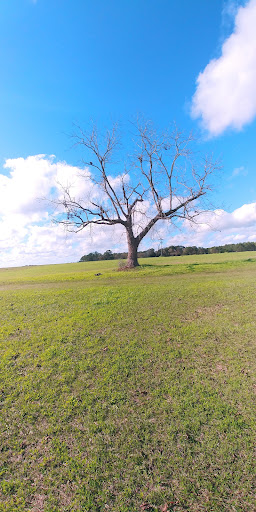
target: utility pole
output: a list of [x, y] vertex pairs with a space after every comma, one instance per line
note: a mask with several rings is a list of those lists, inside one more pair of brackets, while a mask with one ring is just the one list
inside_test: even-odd
[[160, 244], [160, 250], [161, 252], [160, 251], [161, 257], [163, 255], [162, 250], [163, 238], [159, 238]]

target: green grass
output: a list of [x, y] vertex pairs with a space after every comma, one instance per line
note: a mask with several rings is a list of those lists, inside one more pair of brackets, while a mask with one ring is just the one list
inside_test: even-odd
[[205, 512], [255, 512], [255, 411], [256, 253], [236, 253], [141, 260], [142, 267], [133, 271], [117, 271], [117, 262], [110, 261], [7, 269], [0, 269], [0, 376], [1, 431], [0, 512], [28, 511], [33, 512], [138, 512], [142, 511]]

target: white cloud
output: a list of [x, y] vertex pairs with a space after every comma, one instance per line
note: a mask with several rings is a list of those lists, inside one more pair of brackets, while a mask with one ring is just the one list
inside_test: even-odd
[[191, 111], [192, 117], [201, 119], [203, 127], [213, 136], [221, 135], [228, 127], [239, 131], [256, 116], [256, 97], [255, 93], [256, 83], [256, 0], [250, 0], [245, 6], [238, 9], [236, 14], [234, 31], [223, 43], [221, 56], [217, 59], [212, 59], [197, 79], [197, 88], [193, 98]]
[[78, 197], [82, 196], [85, 197], [90, 194], [93, 188], [93, 184], [90, 179], [90, 174], [88, 170], [68, 165], [66, 162], [54, 162], [54, 155], [49, 156], [43, 155], [36, 155], [25, 158], [7, 159], [4, 165], [5, 169], [9, 170], [9, 177], [0, 173], [0, 215], [19, 214], [32, 219], [31, 215], [35, 215], [38, 212], [41, 216], [46, 209], [46, 203], [41, 199], [51, 197], [52, 195], [59, 196], [63, 195], [63, 187], [69, 187], [72, 195]]
[[[88, 171], [71, 166], [64, 162], [56, 162], [54, 157], [47, 157], [43, 155], [37, 155], [26, 158], [10, 159], [6, 161], [5, 169], [9, 171], [9, 175], [0, 174], [0, 267], [34, 264], [55, 263], [78, 261], [82, 255], [95, 251], [103, 252], [108, 249], [116, 252], [127, 250], [125, 229], [121, 226], [96, 226], [76, 233], [67, 233], [61, 225], [52, 224], [48, 202], [37, 199], [43, 196], [47, 197], [55, 191], [57, 195], [62, 193], [61, 188], [57, 182], [61, 181], [72, 185], [74, 194], [87, 196], [93, 187]], [[158, 248], [162, 238], [163, 246], [172, 245], [187, 245], [208, 246], [226, 243], [251, 240], [256, 242], [256, 203], [244, 205], [230, 213], [223, 210], [217, 210], [213, 212], [203, 212], [200, 216], [200, 224], [191, 226], [188, 222], [181, 222], [178, 228], [163, 221], [159, 222], [143, 241], [140, 247], [141, 251], [151, 246]], [[136, 215], [136, 220], [143, 228], [147, 218], [151, 217], [154, 209], [148, 200], [144, 204], [138, 203]], [[118, 188], [118, 179], [112, 183]], [[243, 170], [238, 168], [237, 174]], [[86, 179], [82, 178], [85, 172]], [[98, 194], [99, 190], [93, 191]]]
[[199, 232], [222, 231], [233, 229], [237, 229], [244, 228], [256, 225], [256, 203], [251, 203], [249, 204], [245, 204], [237, 209], [230, 213], [222, 209], [217, 210], [210, 212], [202, 212], [197, 218], [196, 223], [192, 224], [188, 221], [184, 221], [185, 227], [191, 226], [195, 230]]
[[[256, 203], [244, 204], [244, 205], [230, 213], [220, 209], [212, 212], [202, 212], [198, 218], [197, 223], [192, 225], [188, 221], [184, 221], [184, 234], [188, 233], [189, 239], [194, 240], [194, 242], [190, 245], [200, 245], [205, 247], [209, 247], [215, 245], [222, 245], [228, 243], [235, 243], [245, 241], [256, 241]], [[189, 245], [188, 239], [184, 245]]]
[[110, 184], [113, 188], [115, 191], [119, 191], [121, 188], [123, 183], [127, 185], [128, 184], [130, 180], [130, 176], [127, 174], [122, 174], [124, 175], [119, 175], [115, 177], [113, 177], [109, 175], [108, 178]]
[[[69, 187], [72, 195], [77, 198], [83, 198], [84, 202], [99, 196], [101, 190], [91, 181], [88, 169], [82, 169], [69, 165], [65, 162], [55, 162], [55, 156], [36, 155], [25, 158], [7, 159], [4, 166], [9, 175], [0, 174], [0, 266], [6, 266], [49, 263], [54, 263], [79, 260], [82, 255], [95, 250], [101, 250], [124, 248], [126, 241], [123, 230], [118, 227], [111, 227], [107, 229], [100, 227], [76, 234], [72, 233], [66, 233], [61, 225], [52, 224], [50, 214], [51, 204], [41, 198], [58, 197], [63, 196], [63, 187]], [[113, 183], [116, 187], [120, 181], [117, 176]]]

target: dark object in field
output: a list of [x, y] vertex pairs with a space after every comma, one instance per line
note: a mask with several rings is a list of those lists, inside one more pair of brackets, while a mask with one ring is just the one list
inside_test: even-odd
[[95, 276], [99, 276], [103, 274], [100, 273], [96, 273]]

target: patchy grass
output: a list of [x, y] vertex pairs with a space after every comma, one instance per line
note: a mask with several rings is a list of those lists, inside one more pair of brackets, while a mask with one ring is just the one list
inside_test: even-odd
[[63, 512], [138, 512], [142, 511], [205, 512], [250, 512], [255, 510], [254, 464], [255, 399], [256, 253], [241, 253], [141, 260], [142, 267], [133, 272], [116, 272], [117, 262], [97, 262], [0, 270], [0, 341], [1, 363], [0, 405], [1, 429], [0, 512]]

